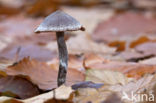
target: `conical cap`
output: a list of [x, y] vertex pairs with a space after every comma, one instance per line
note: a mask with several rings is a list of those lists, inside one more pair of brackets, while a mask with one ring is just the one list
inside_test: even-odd
[[57, 32], [61, 31], [59, 32], [64, 31], [71, 31], [82, 30], [84, 29], [80, 23], [75, 19], [69, 15], [59, 10], [55, 12], [46, 17], [45, 19], [39, 26], [35, 31], [36, 32], [47, 32], [52, 31]]

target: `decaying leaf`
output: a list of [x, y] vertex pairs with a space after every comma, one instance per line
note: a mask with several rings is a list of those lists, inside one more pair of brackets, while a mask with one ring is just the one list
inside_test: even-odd
[[[58, 67], [57, 70], [46, 64], [47, 63], [36, 61], [38, 60], [28, 58], [24, 58], [24, 59], [15, 65], [11, 66], [6, 69], [6, 73], [9, 75], [14, 75], [12, 76], [20, 75], [27, 76], [25, 77], [33, 82], [31, 83], [37, 84], [40, 89], [49, 90], [57, 87], [57, 77], [58, 71], [57, 73]], [[67, 74], [67, 85], [70, 85], [76, 82], [80, 82], [84, 80], [84, 74], [74, 69], [69, 69], [68, 73]]]
[[3, 96], [9, 96], [23, 99], [38, 95], [39, 93], [39, 91], [37, 87], [27, 80], [25, 79], [23, 79], [19, 77], [6, 76], [8, 77], [4, 77], [0, 78], [0, 95]]

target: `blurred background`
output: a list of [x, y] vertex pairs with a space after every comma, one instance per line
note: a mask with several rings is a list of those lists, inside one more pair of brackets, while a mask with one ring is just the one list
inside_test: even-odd
[[[0, 0], [0, 46], [1, 56], [9, 58], [13, 58], [17, 51], [20, 46], [24, 48], [21, 53], [21, 58], [32, 55], [33, 58], [38, 58], [42, 60], [48, 60], [52, 57], [47, 53], [42, 55], [48, 54], [45, 58], [47, 59], [38, 57], [35, 53], [33, 53], [34, 49], [32, 44], [36, 46], [36, 44], [41, 47], [46, 46], [50, 42], [56, 40], [55, 35], [50, 35], [54, 33], [47, 33], [47, 35], [42, 35], [42, 33], [37, 35], [33, 35], [34, 31], [37, 27], [43, 20], [47, 16], [53, 12], [59, 9], [64, 11], [69, 14], [75, 18], [86, 28], [86, 32], [74, 32], [74, 34], [82, 34], [89, 35], [83, 40], [89, 39], [93, 41], [91, 42], [98, 43], [102, 43], [108, 46], [116, 48], [117, 52], [124, 51], [120, 54], [124, 59], [128, 59], [149, 56], [155, 54], [155, 53], [146, 54], [142, 54], [142, 50], [143, 52], [145, 47], [139, 49], [134, 47], [138, 46], [138, 44], [143, 43], [149, 41], [155, 41], [156, 35], [156, 0]], [[73, 49], [79, 50], [82, 46], [82, 51], [87, 48], [92, 48], [92, 45], [89, 46], [89, 41], [87, 46], [83, 48], [83, 44], [74, 46], [68, 46], [69, 53], [72, 53]], [[58, 49], [51, 46], [50, 49], [55, 52]], [[67, 39], [72, 35], [69, 35], [65, 38]], [[78, 42], [82, 41], [80, 37]], [[28, 48], [23, 46], [28, 45]], [[26, 51], [32, 51], [33, 51], [29, 53]], [[133, 49], [133, 53], [131, 50], [128, 49]], [[70, 47], [72, 48], [70, 52]], [[35, 50], [38, 51], [38, 49]]]
[[142, 10], [140, 11], [148, 10], [155, 11], [156, 7], [156, 1], [154, 0], [0, 0], [0, 15], [6, 15], [8, 16], [17, 14], [22, 13], [28, 16], [35, 16], [33, 17], [42, 16], [46, 16], [52, 12], [56, 10], [61, 8], [62, 6], [77, 7], [90, 8], [97, 7], [108, 8], [112, 8], [118, 10], [127, 10], [125, 9]]

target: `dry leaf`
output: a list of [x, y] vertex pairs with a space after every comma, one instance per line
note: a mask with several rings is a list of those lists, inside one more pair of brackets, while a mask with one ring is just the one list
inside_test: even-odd
[[86, 58], [84, 62], [84, 67], [87, 69], [94, 69], [107, 70], [111, 70], [121, 72], [125, 74], [126, 74], [126, 76], [138, 79], [142, 77], [142, 76], [146, 74], [150, 74], [155, 73], [156, 69], [156, 65], [145, 64], [137, 63], [128, 62], [116, 61], [109, 61], [103, 58], [99, 58], [98, 60], [98, 56], [96, 59], [93, 59], [89, 57], [88, 59]]
[[73, 100], [75, 103], [102, 103], [111, 95], [115, 93], [113, 91], [109, 91], [107, 86], [104, 86], [98, 89], [92, 88], [81, 88], [76, 91], [76, 94]]
[[125, 75], [119, 72], [116, 72], [103, 69], [104, 70], [93, 69], [91, 69], [87, 71], [86, 78], [87, 81], [91, 81], [97, 83], [102, 83], [112, 85], [116, 84], [120, 84], [124, 85], [128, 83], [130, 80], [131, 82], [131, 79], [126, 77]]
[[[51, 68], [50, 66], [43, 62], [40, 62], [34, 59], [24, 58], [24, 59], [15, 65], [11, 66], [10, 67], [6, 69], [6, 73], [10, 75], [22, 75], [27, 77], [28, 80], [29, 78], [32, 82], [33, 83], [39, 86], [40, 89], [49, 90], [54, 88], [57, 87], [57, 77], [58, 73], [56, 69]], [[84, 74], [74, 69], [69, 69], [67, 73], [67, 85], [71, 85], [76, 82], [80, 82], [84, 80]]]
[[153, 79], [154, 78], [156, 78], [152, 75], [147, 75], [142, 78], [136, 81], [129, 82], [128, 84], [124, 85], [118, 85], [120, 84], [116, 85], [110, 86], [109, 90], [119, 93], [119, 95], [123, 97], [124, 95], [125, 97], [125, 94], [122, 93], [126, 93], [126, 95], [129, 99], [122, 98], [124, 99], [121, 100], [125, 101], [129, 101], [125, 103], [134, 103], [136, 102], [135, 99], [133, 99], [132, 94], [133, 92], [134, 96], [135, 94], [137, 99], [136, 100], [138, 100], [138, 95], [140, 95], [146, 91], [149, 86], [152, 85]]
[[12, 65], [17, 61], [7, 59], [3, 57], [0, 57], [0, 70], [4, 71], [7, 67]]
[[137, 51], [133, 49], [129, 49], [131, 50], [126, 50], [118, 54], [118, 56], [119, 56], [125, 60], [133, 62], [138, 62], [140, 60], [146, 59], [154, 55], [145, 54]]
[[58, 9], [58, 4], [59, 2], [58, 1], [50, 0], [43, 0], [45, 1], [41, 0], [38, 0], [34, 2], [33, 5], [29, 6], [29, 8], [27, 8], [27, 13], [28, 15], [39, 16], [46, 16], [52, 12], [53, 12]]
[[28, 77], [34, 84], [38, 85], [40, 89], [51, 89], [55, 87], [56, 87], [56, 83], [57, 71], [51, 68], [47, 65], [46, 64], [46, 63], [36, 61], [35, 59], [30, 60], [29, 58], [24, 58], [24, 59], [15, 65], [11, 66], [6, 69], [6, 73], [9, 75], [19, 75], [28, 76]]
[[27, 80], [19, 77], [15, 77], [7, 76], [8, 77], [4, 77], [0, 78], [0, 95], [10, 96], [13, 97], [17, 97], [23, 99], [38, 95], [39, 93], [39, 92], [38, 88]]
[[71, 96], [73, 92], [74, 91], [70, 88], [72, 87], [68, 87], [63, 85], [58, 88], [52, 91], [36, 96], [26, 99], [21, 100], [8, 97], [0, 97], [0, 102], [2, 103], [6, 102], [6, 103], [10, 102], [8, 103], [12, 102], [10, 103], [48, 103], [49, 100], [53, 100], [54, 102], [51, 103], [56, 103], [60, 102], [59, 103], [63, 100], [64, 102], [67, 101], [67, 103], [69, 103], [68, 100], [73, 97], [71, 97]]
[[37, 19], [27, 18], [21, 15], [16, 15], [18, 16], [11, 17], [7, 19], [2, 21], [1, 23], [0, 21], [0, 32], [1, 30], [0, 34], [6, 35], [10, 37], [17, 36], [21, 36], [34, 34], [34, 31], [36, 27], [36, 25], [40, 25], [38, 24], [43, 20], [41, 19]]
[[137, 38], [144, 35], [147, 36], [156, 36], [153, 34], [147, 32], [155, 32], [156, 28], [156, 19], [151, 17], [147, 17], [142, 14], [133, 12], [127, 12], [122, 14], [116, 15], [112, 18], [107, 21], [105, 21], [99, 24], [95, 30], [95, 31], [92, 36], [94, 40], [99, 41], [110, 42], [118, 40], [119, 41], [124, 41], [129, 42], [127, 41], [132, 41]]
[[154, 57], [152, 58], [140, 61], [139, 63], [145, 64], [156, 65], [156, 57]]
[[12, 44], [10, 45], [4, 49], [0, 52], [0, 56], [3, 57], [8, 58], [6, 59], [11, 59], [11, 60], [15, 59], [16, 55], [18, 56], [17, 59], [17, 61], [21, 60], [26, 57], [28, 57], [36, 59], [40, 61], [47, 61], [53, 59], [55, 56], [57, 54], [44, 47], [33, 44]]
[[137, 46], [136, 47], [135, 49], [138, 51], [143, 53], [147, 55], [156, 55], [156, 42], [146, 42], [148, 43], [144, 43]]

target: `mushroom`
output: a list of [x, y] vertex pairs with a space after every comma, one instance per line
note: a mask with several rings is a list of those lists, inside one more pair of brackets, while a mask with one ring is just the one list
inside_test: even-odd
[[58, 86], [59, 86], [65, 83], [66, 79], [66, 77], [68, 66], [68, 53], [64, 38], [64, 32], [67, 31], [73, 31], [80, 30], [84, 31], [85, 29], [78, 21], [69, 15], [63, 12], [64, 11], [57, 10], [57, 11], [51, 14], [44, 19], [44, 20], [35, 31], [36, 33], [43, 32], [56, 32], [57, 41], [59, 54], [59, 69], [57, 81]]

